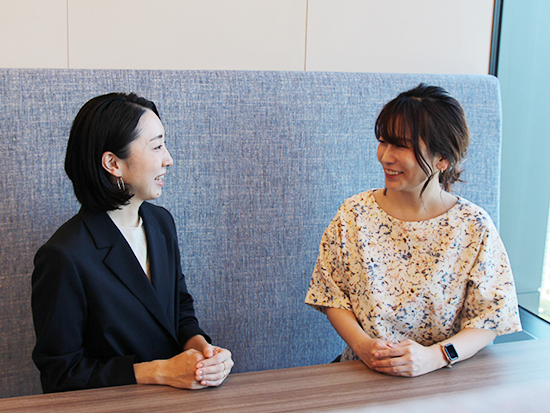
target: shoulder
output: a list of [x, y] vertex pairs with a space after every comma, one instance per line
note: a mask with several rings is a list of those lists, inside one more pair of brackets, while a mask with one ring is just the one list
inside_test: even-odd
[[346, 199], [339, 208], [334, 219], [343, 221], [351, 224], [352, 222], [369, 220], [375, 217], [380, 218], [383, 214], [374, 197], [374, 190], [368, 190], [352, 196]]
[[88, 261], [91, 256], [90, 252], [97, 249], [94, 239], [90, 233], [81, 213], [80, 212], [57, 229], [55, 233], [38, 250], [35, 255], [34, 260], [35, 268], [45, 270], [49, 268], [54, 268], [56, 272], [60, 273], [60, 268], [65, 267], [72, 267], [74, 263]]
[[83, 249], [86, 250], [102, 249], [114, 245], [122, 235], [106, 212], [95, 211], [82, 207], [79, 212], [60, 227], [47, 242], [44, 246], [56, 246], [67, 251], [73, 251], [78, 254], [81, 254]]
[[355, 231], [357, 228], [371, 225], [373, 220], [377, 221], [377, 220], [381, 219], [381, 211], [376, 202], [373, 194], [373, 190], [368, 190], [352, 196], [348, 198], [341, 204], [332, 220], [330, 227], [335, 228], [346, 228], [350, 231]]
[[451, 211], [454, 218], [465, 222], [477, 227], [496, 230], [495, 226], [490, 216], [483, 208], [464, 198], [458, 196], [458, 201], [455, 207]]
[[469, 239], [472, 248], [477, 248], [482, 245], [490, 246], [493, 248], [504, 249], [504, 247], [497, 228], [488, 213], [481, 207], [463, 198], [459, 198], [459, 202], [450, 212], [447, 222], [456, 234], [460, 234], [465, 239]]
[[45, 246], [57, 246], [63, 248], [70, 248], [88, 235], [84, 221], [80, 213], [78, 213], [60, 226], [45, 244]]
[[339, 209], [342, 210], [354, 210], [358, 208], [371, 208], [376, 206], [374, 195], [374, 190], [369, 190], [356, 194], [346, 199], [341, 205]]

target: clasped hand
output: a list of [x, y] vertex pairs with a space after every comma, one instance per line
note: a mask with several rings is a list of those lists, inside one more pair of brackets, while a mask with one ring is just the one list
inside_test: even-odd
[[203, 350], [202, 354], [203, 358], [196, 364], [195, 377], [196, 382], [200, 384], [200, 386], [206, 387], [219, 386], [229, 374], [234, 364], [229, 351], [221, 348], [209, 345], [207, 349]]
[[187, 350], [172, 358], [165, 361], [162, 369], [168, 385], [175, 387], [193, 389], [198, 389], [208, 387], [219, 386], [229, 374], [234, 363], [228, 350], [207, 344], [202, 350], [202, 352], [192, 348]]
[[398, 343], [393, 343], [379, 339], [369, 339], [363, 343], [358, 354], [362, 361], [371, 369], [383, 373], [391, 375], [411, 377], [422, 375], [440, 368], [441, 350], [432, 346], [428, 347], [423, 346], [411, 340], [407, 339]]
[[208, 344], [201, 336], [195, 336], [199, 338], [193, 341], [193, 346], [189, 346], [181, 353], [167, 360], [157, 360], [134, 364], [134, 370], [137, 383], [146, 384], [161, 384], [179, 388], [198, 389], [221, 385], [230, 372], [234, 363], [228, 350]]

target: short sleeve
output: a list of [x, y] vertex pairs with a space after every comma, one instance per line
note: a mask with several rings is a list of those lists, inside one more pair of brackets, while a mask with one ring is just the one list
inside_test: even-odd
[[493, 223], [489, 221], [482, 236], [480, 248], [469, 276], [464, 305], [461, 316], [461, 328], [471, 328], [496, 330], [498, 336], [522, 330], [519, 317], [517, 297], [509, 259], [501, 239]]
[[319, 249], [319, 253], [311, 280], [309, 289], [306, 296], [305, 303], [322, 312], [327, 307], [346, 309], [353, 312], [352, 307], [348, 293], [348, 282], [345, 276], [345, 265], [343, 257], [344, 253], [345, 243], [342, 238], [343, 229], [340, 214], [337, 214], [323, 234]]

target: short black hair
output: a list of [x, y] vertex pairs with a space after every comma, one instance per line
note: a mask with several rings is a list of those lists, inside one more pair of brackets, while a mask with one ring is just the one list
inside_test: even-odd
[[449, 191], [453, 183], [459, 180], [461, 174], [460, 163], [466, 159], [469, 142], [469, 129], [464, 111], [460, 103], [442, 87], [426, 85], [421, 82], [417, 87], [402, 93], [384, 106], [375, 123], [375, 135], [378, 140], [382, 140], [390, 144], [402, 147], [411, 142], [417, 162], [429, 178], [421, 192], [423, 192], [433, 175], [432, 168], [423, 156], [420, 147], [420, 139], [424, 142], [430, 155], [439, 155], [448, 160], [450, 166], [438, 177], [444, 190]]
[[130, 154], [129, 145], [138, 137], [137, 127], [142, 115], [148, 110], [153, 111], [160, 118], [158, 111], [154, 103], [133, 93], [129, 94], [119, 93], [110, 93], [92, 98], [82, 107], [73, 121], [68, 142], [65, 160], [65, 171], [72, 182], [75, 194], [78, 200], [84, 207], [97, 211], [103, 212], [117, 209], [128, 203], [133, 194], [126, 189], [119, 189], [113, 178], [102, 166], [102, 154], [109, 151], [121, 159], [126, 159]]

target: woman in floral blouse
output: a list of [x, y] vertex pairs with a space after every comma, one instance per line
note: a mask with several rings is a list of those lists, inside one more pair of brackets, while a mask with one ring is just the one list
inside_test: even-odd
[[348, 345], [340, 360], [361, 360], [370, 368], [382, 373], [403, 376], [418, 376], [468, 358], [487, 345], [497, 336], [521, 330], [514, 282], [507, 254], [492, 220], [482, 208], [449, 192], [451, 185], [459, 179], [461, 161], [465, 158], [469, 141], [468, 127], [461, 104], [441, 88], [422, 84], [412, 90], [402, 93], [383, 108], [376, 122], [375, 131], [379, 144], [377, 155], [385, 175], [385, 188], [366, 191], [350, 198], [344, 202], [323, 235], [318, 258], [305, 302], [326, 314], [335, 329]]

